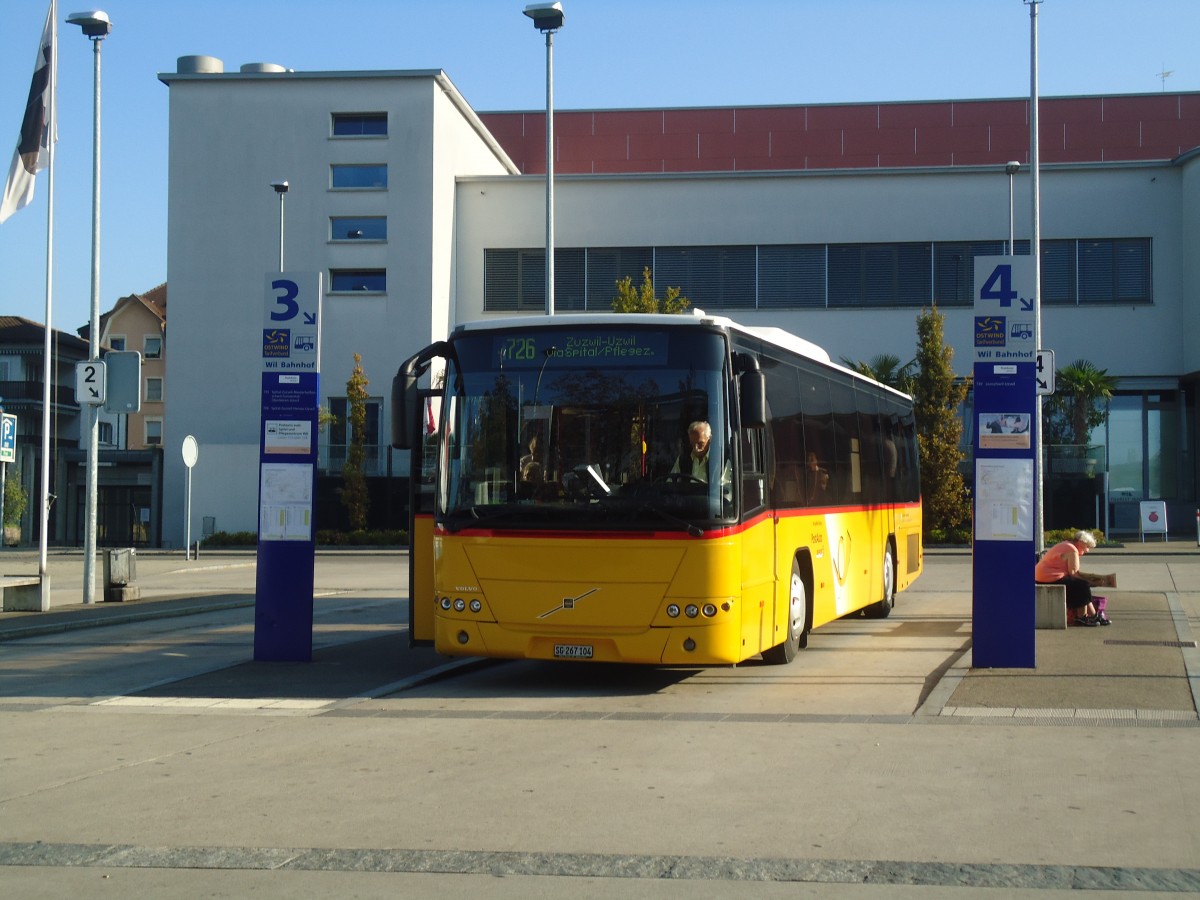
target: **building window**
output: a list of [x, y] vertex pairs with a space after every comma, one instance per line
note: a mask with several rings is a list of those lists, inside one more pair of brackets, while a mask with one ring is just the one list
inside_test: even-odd
[[332, 135], [337, 136], [353, 137], [368, 136], [387, 136], [387, 114], [382, 112], [376, 113], [333, 113], [332, 118]]
[[332, 269], [330, 273], [330, 292], [337, 293], [363, 293], [382, 293], [386, 291], [386, 269]]
[[1040, 242], [1041, 270], [1041, 302], [1048, 304], [1074, 304], [1076, 300], [1076, 242], [1072, 240], [1048, 240]]
[[745, 247], [685, 247], [661, 248], [655, 251], [655, 263], [652, 274], [657, 296], [663, 297], [668, 287], [680, 288], [680, 296], [688, 299], [692, 307], [707, 309], [737, 310], [756, 308], [756, 270], [755, 247]]
[[144, 343], [143, 357], [146, 359], [157, 359], [161, 358], [162, 352], [162, 338], [158, 336], [145, 336]]
[[102, 444], [109, 445], [113, 445], [113, 435], [114, 431], [112, 422], [104, 421], [97, 422], [98, 432], [98, 442]]
[[828, 261], [829, 307], [880, 306], [912, 306], [929, 302], [931, 295], [932, 243], [899, 243], [895, 244], [866, 244], [830, 245]]
[[489, 311], [529, 311], [545, 309], [545, 250], [485, 250], [485, 309]]
[[330, 218], [330, 240], [335, 241], [382, 241], [387, 239], [387, 218], [382, 216], [372, 217], [360, 217], [336, 216]]
[[158, 446], [162, 444], [162, 419], [145, 419], [145, 446]]
[[[349, 404], [347, 397], [329, 397], [328, 407], [332, 420], [325, 430], [326, 440], [323, 450], [324, 459], [320, 461], [319, 468], [328, 473], [339, 473], [343, 471], [349, 446], [353, 436], [350, 425]], [[381, 443], [380, 436], [381, 411], [383, 402], [382, 398], [368, 398], [365, 406], [366, 420], [363, 438], [364, 450], [364, 471], [367, 476], [386, 475], [386, 446]]]
[[387, 164], [332, 164], [331, 169], [331, 188], [338, 189], [382, 190], [387, 188]]
[[1082, 240], [1078, 242], [1078, 283], [1080, 303], [1098, 302], [1127, 303], [1150, 302], [1151, 295], [1150, 239], [1109, 239], [1105, 240]]
[[780, 245], [758, 247], [758, 308], [817, 308], [826, 306], [826, 248], [822, 245]]
[[[587, 310], [610, 311], [612, 301], [617, 294], [616, 283], [626, 277], [630, 278], [633, 286], [641, 285], [644, 270], [649, 267], [653, 273], [654, 253], [652, 248], [618, 247], [614, 248], [590, 248], [586, 249], [586, 306]], [[558, 263], [558, 255], [556, 250], [556, 267]], [[556, 276], [556, 292], [558, 280]]]
[[112, 335], [109, 340], [109, 349], [120, 352], [125, 350], [126, 346], [126, 335]]
[[[939, 242], [934, 245], [933, 259], [934, 271], [934, 292], [933, 299], [939, 306], [972, 306], [974, 301], [974, 260], [976, 256], [1004, 255], [1004, 241], [978, 241], [974, 242]], [[1028, 253], [1028, 243], [1024, 252]]]
[[163, 398], [163, 379], [160, 377], [147, 377], [145, 384], [145, 402], [161, 402]]

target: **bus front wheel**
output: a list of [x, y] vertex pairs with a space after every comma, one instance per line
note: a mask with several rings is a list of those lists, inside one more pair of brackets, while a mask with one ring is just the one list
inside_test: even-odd
[[793, 660], [800, 649], [807, 646], [808, 637], [807, 630], [807, 591], [797, 562], [793, 561], [789, 592], [788, 633], [784, 642], [762, 652], [763, 660], [770, 664], [787, 664]]
[[895, 604], [895, 559], [892, 545], [890, 540], [886, 546], [882, 570], [882, 582], [883, 596], [881, 600], [865, 608], [864, 613], [867, 618], [888, 618]]

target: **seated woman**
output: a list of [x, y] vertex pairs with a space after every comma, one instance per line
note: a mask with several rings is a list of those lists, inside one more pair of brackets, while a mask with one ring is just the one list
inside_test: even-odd
[[1061, 542], [1048, 550], [1037, 564], [1035, 570], [1035, 583], [1040, 584], [1062, 584], [1066, 589], [1066, 604], [1073, 615], [1072, 624], [1084, 626], [1107, 625], [1111, 623], [1106, 616], [1098, 612], [1092, 596], [1090, 580], [1080, 570], [1081, 557], [1096, 546], [1095, 538], [1088, 532], [1080, 530], [1069, 540]]

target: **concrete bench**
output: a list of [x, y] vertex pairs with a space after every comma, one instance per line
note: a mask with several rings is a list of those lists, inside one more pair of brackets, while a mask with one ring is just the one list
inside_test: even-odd
[[49, 576], [44, 583], [40, 575], [22, 576], [2, 575], [0, 579], [0, 591], [2, 591], [2, 608], [3, 612], [18, 611], [39, 611], [44, 612], [49, 610]]
[[1035, 621], [1035, 629], [1066, 629], [1068, 624], [1065, 586], [1053, 584], [1049, 585], [1037, 584], [1035, 588], [1035, 602], [1036, 606]]

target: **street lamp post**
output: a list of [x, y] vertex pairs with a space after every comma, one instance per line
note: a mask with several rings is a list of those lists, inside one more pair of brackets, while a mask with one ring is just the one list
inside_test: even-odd
[[1014, 232], [1013, 185], [1013, 178], [1020, 168], [1020, 163], [1017, 161], [1010, 161], [1005, 165], [1005, 170], [1008, 177], [1008, 255], [1015, 255]]
[[[67, 23], [80, 26], [84, 35], [92, 41], [94, 57], [93, 128], [92, 241], [91, 254], [91, 306], [89, 332], [91, 360], [100, 360], [100, 257], [99, 253], [100, 233], [101, 91], [101, 43], [111, 31], [112, 24], [108, 15], [101, 9], [69, 14]], [[95, 602], [95, 563], [97, 536], [98, 463], [99, 405], [89, 405], [89, 432], [87, 458], [83, 603], [90, 604]]]
[[279, 199], [279, 272], [284, 272], [284, 206], [285, 196], [289, 190], [289, 183], [286, 181], [271, 182], [271, 186], [278, 195]]
[[554, 210], [553, 189], [554, 173], [553, 110], [553, 34], [563, 25], [564, 15], [561, 2], [543, 2], [527, 5], [523, 13], [532, 19], [534, 27], [546, 35], [546, 255], [546, 315], [554, 315]]

